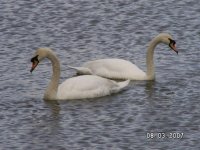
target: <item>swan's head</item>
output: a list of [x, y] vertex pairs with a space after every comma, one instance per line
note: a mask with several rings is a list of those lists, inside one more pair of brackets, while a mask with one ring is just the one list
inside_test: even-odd
[[31, 70], [29, 71], [31, 72], [36, 68], [40, 61], [41, 61], [45, 58], [49, 56], [48, 55], [51, 51], [52, 53], [52, 50], [48, 48], [40, 48], [38, 49], [37, 49], [34, 55], [35, 56], [31, 58], [32, 66]]
[[173, 40], [172, 36], [170, 34], [166, 33], [162, 33], [158, 35], [157, 38], [158, 38], [164, 43], [168, 45], [170, 45], [168, 46], [178, 54], [178, 50], [176, 48], [176, 44], [175, 40]]

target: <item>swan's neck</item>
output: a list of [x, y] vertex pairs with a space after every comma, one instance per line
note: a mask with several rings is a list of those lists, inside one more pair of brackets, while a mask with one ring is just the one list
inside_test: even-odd
[[51, 61], [52, 65], [53, 75], [52, 75], [50, 83], [49, 83], [44, 95], [44, 99], [47, 100], [55, 100], [57, 98], [57, 94], [59, 82], [60, 74], [60, 64], [58, 59], [55, 54], [54, 54], [50, 52], [47, 56], [47, 59], [48, 57]]
[[147, 74], [146, 72], [147, 78], [147, 80], [151, 80], [155, 78], [155, 69], [153, 57], [154, 53], [154, 50], [157, 44], [159, 44], [161, 42], [159, 38], [157, 37], [155, 38], [151, 41], [147, 50], [146, 60], [147, 70]]

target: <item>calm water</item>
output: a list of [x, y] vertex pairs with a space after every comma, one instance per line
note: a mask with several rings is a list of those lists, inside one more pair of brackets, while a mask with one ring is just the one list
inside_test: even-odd
[[[34, 0], [29, 1], [23, 0], [8, 0], [0, 2], [0, 84], [0, 94], [1, 98], [0, 113], [0, 149], [5, 150], [15, 149], [24, 150], [30, 149], [37, 150], [119, 150], [155, 150], [159, 149], [188, 150], [200, 150], [200, 143], [200, 63], [199, 58], [200, 28], [200, 0], [184, 0], [180, 1], [170, 0], [163, 2], [159, 0], [116, 0], [112, 2], [105, 0], [100, 1], [96, 0], [48, 0], [44, 1]], [[29, 71], [31, 66], [30, 59], [37, 47], [51, 47], [57, 54], [62, 64], [61, 82], [75, 74], [67, 65], [78, 66], [86, 61], [99, 58], [122, 58], [132, 61], [145, 70], [145, 65], [146, 48], [149, 41], [160, 32], [167, 32], [172, 34], [177, 43], [180, 55], [177, 55], [164, 44], [157, 46], [155, 54], [156, 74], [156, 80], [152, 82], [140, 81], [132, 81], [128, 88], [121, 93], [97, 99], [83, 100], [46, 102], [42, 99], [44, 91], [51, 75], [51, 65], [49, 61], [43, 61], [31, 75]], [[179, 139], [169, 138], [147, 138], [148, 133], [162, 133], [168, 135], [172, 133], [183, 134], [183, 138]]]

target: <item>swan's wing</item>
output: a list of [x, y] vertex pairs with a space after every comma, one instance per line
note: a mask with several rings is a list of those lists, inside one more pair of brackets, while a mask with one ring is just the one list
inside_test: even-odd
[[77, 99], [90, 98], [99, 97], [111, 94], [111, 93], [115, 93], [119, 91], [128, 85], [129, 81], [119, 82], [119, 83], [114, 81], [103, 78], [98, 76], [90, 75], [86, 75], [82, 76], [75, 77], [68, 79], [61, 84], [58, 88], [58, 94], [57, 92], [58, 99]]
[[68, 65], [69, 68], [74, 69], [78, 72], [77, 73], [81, 74], [88, 75], [92, 74], [91, 70], [89, 68], [81, 67], [75, 67]]
[[145, 78], [146, 74], [134, 64], [128, 61], [121, 59], [99, 59], [101, 60], [90, 61], [83, 64], [83, 68], [88, 68], [92, 73], [97, 75], [100, 76], [108, 78], [117, 79], [126, 79], [137, 80]]

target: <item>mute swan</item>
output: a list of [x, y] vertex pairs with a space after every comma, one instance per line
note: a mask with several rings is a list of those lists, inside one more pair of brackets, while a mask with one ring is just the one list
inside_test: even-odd
[[121, 82], [117, 82], [107, 79], [94, 75], [87, 75], [75, 77], [68, 79], [61, 84], [59, 86], [60, 70], [60, 64], [58, 59], [51, 49], [47, 48], [38, 48], [34, 56], [31, 60], [32, 64], [32, 67], [30, 71], [31, 72], [36, 68], [39, 62], [46, 58], [50, 59], [51, 62], [53, 67], [53, 74], [51, 78], [51, 80], [45, 92], [44, 97], [45, 100], [57, 100], [76, 99], [91, 98], [104, 96], [108, 95], [112, 93], [115, 93], [119, 91], [129, 84], [129, 80]]
[[82, 74], [93, 74], [107, 78], [114, 79], [121, 79], [140, 80], [153, 80], [155, 77], [154, 69], [153, 56], [155, 47], [160, 43], [163, 43], [169, 45], [169, 47], [173, 50], [178, 54], [178, 52], [175, 45], [176, 43], [172, 38], [172, 36], [166, 33], [162, 33], [153, 38], [152, 40], [149, 44], [149, 46], [147, 50], [146, 62], [147, 68], [147, 73], [146, 73], [140, 69], [134, 64], [128, 61], [121, 59], [102, 59], [91, 61], [89, 61], [83, 64], [83, 67], [75, 67], [69, 66], [69, 67], [77, 70], [77, 73]]

